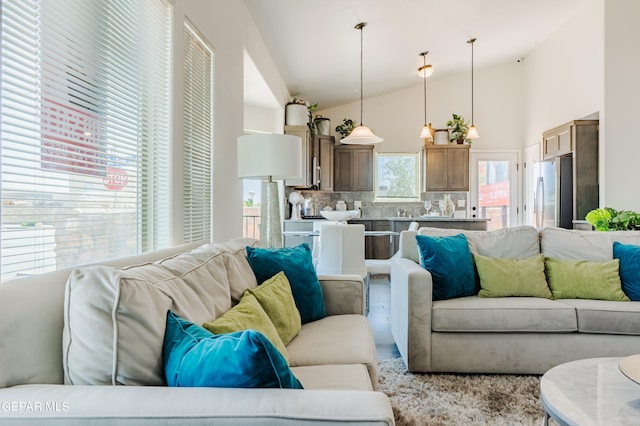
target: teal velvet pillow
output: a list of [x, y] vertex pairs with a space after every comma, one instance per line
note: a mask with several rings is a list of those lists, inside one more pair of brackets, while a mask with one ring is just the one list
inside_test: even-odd
[[302, 324], [321, 319], [326, 316], [324, 298], [312, 260], [311, 250], [307, 243], [295, 247], [271, 249], [246, 246], [248, 260], [259, 284], [268, 280], [282, 270], [289, 281], [295, 303], [300, 315]]
[[624, 244], [617, 242], [613, 242], [613, 252], [614, 258], [620, 261], [619, 272], [622, 283], [622, 291], [633, 301], [640, 301], [640, 246], [634, 245]]
[[472, 255], [468, 246], [467, 240], [464, 234], [459, 234], [454, 236], [445, 236], [439, 237], [416, 235], [416, 239], [421, 261], [421, 265], [431, 273], [433, 282], [432, 298], [434, 301], [474, 295], [478, 293]]
[[285, 388], [302, 389], [302, 385], [293, 374], [283, 356], [263, 334], [254, 330], [248, 330], [225, 334], [215, 335], [201, 327], [182, 318], [169, 311], [167, 317], [163, 351], [163, 357], [166, 381], [169, 386], [194, 387], [274, 388]]

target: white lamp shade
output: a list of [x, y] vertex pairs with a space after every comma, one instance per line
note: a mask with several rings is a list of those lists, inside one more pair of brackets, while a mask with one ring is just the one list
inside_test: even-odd
[[270, 178], [277, 180], [298, 178], [302, 176], [301, 154], [302, 148], [302, 142], [300, 137], [292, 135], [276, 134], [253, 134], [239, 137], [237, 141], [237, 155], [238, 177], [249, 179], [266, 179]]
[[433, 138], [432, 129], [430, 125], [424, 125], [422, 128], [421, 132], [419, 137], [423, 139], [432, 140], [433, 140]]
[[342, 144], [353, 144], [368, 145], [378, 143], [383, 141], [383, 139], [377, 136], [366, 126], [360, 125], [355, 128], [346, 138], [341, 139]]
[[475, 139], [479, 138], [479, 133], [478, 135], [477, 129], [473, 124], [469, 129], [466, 138], [469, 139]]

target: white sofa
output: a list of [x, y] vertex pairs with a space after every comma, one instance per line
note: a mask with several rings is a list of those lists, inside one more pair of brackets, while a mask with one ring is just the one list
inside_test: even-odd
[[576, 359], [611, 356], [623, 356], [640, 353], [640, 302], [621, 302], [601, 300], [573, 299], [554, 300], [534, 297], [516, 297], [482, 298], [476, 295], [436, 301], [432, 301], [432, 275], [421, 266], [416, 239], [416, 234], [437, 236], [465, 234], [471, 253], [495, 257], [525, 258], [541, 252], [545, 257], [599, 261], [612, 260], [612, 241], [640, 245], [640, 232], [603, 232], [568, 230], [557, 228], [544, 228], [539, 231], [531, 227], [516, 227], [496, 231], [468, 231], [428, 228], [420, 228], [417, 232], [403, 231], [400, 237], [400, 253], [392, 260], [391, 275], [391, 313], [392, 333], [401, 355], [409, 370], [415, 372], [499, 373], [542, 374], [553, 366]]
[[[103, 273], [117, 279], [130, 273], [126, 265], [139, 265], [132, 268], [158, 268], [173, 271], [184, 286], [195, 289], [193, 279], [221, 279], [227, 287], [209, 296], [200, 287], [197, 296], [207, 303], [201, 303], [186, 292], [173, 294], [169, 287], [161, 288], [159, 306], [154, 299], [139, 312], [131, 312], [137, 305], [126, 298], [136, 298], [135, 288], [153, 287], [156, 283], [130, 283], [111, 294], [107, 291], [83, 300], [90, 314], [82, 318], [78, 299], [69, 298], [70, 288], [67, 282], [72, 270], [64, 270], [0, 284], [0, 424], [103, 424], [260, 424], [283, 425], [313, 424], [391, 425], [395, 422], [387, 395], [374, 391], [377, 383], [375, 345], [367, 319], [363, 315], [363, 280], [353, 276], [320, 277], [328, 317], [302, 325], [300, 332], [287, 347], [291, 369], [305, 390], [279, 389], [197, 388], [168, 387], [151, 379], [139, 385], [116, 385], [135, 379], [125, 377], [126, 364], [136, 364], [134, 369], [162, 372], [162, 350], [150, 336], [155, 333], [147, 323], [167, 307], [193, 322], [199, 322], [208, 308], [219, 317], [220, 305], [229, 308], [251, 281], [243, 279], [251, 270], [244, 253], [244, 246], [254, 244], [255, 240], [242, 239], [214, 245], [191, 244], [106, 263], [100, 266], [78, 268], [72, 274], [95, 278]], [[125, 326], [115, 324], [125, 316], [138, 319], [147, 329], [129, 338], [127, 347], [117, 346], [126, 341]], [[86, 379], [94, 383], [78, 384], [86, 369], [87, 377], [104, 374], [105, 380]], [[111, 312], [104, 305], [115, 301], [120, 305]], [[208, 296], [214, 297], [216, 307], [209, 303]]]

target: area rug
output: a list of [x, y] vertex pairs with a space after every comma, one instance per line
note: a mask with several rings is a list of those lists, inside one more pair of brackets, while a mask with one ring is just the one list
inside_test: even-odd
[[397, 426], [416, 425], [541, 425], [545, 413], [539, 399], [540, 376], [518, 375], [417, 374], [409, 373], [400, 357], [386, 360], [379, 361], [379, 381], [378, 390], [388, 395], [391, 401]]

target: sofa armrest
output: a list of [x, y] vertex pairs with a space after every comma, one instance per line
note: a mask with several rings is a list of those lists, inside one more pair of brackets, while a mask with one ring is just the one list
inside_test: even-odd
[[364, 315], [365, 305], [365, 294], [363, 278], [357, 275], [321, 275], [318, 277], [323, 291], [326, 310], [327, 315], [356, 314]]
[[391, 322], [392, 334], [401, 355], [410, 372], [427, 372], [431, 370], [431, 319], [432, 297], [432, 278], [430, 273], [412, 260], [400, 257], [392, 259], [391, 268]]
[[361, 424], [386, 426], [393, 425], [393, 415], [390, 402], [385, 394], [372, 391], [266, 389], [210, 388], [179, 388], [148, 386], [93, 386], [71, 385], [28, 385], [0, 389], [0, 400], [4, 404], [0, 412], [0, 424], [49, 424], [82, 425], [90, 424], [153, 425], [163, 423], [187, 425], [270, 424], [296, 425], [328, 423]]

